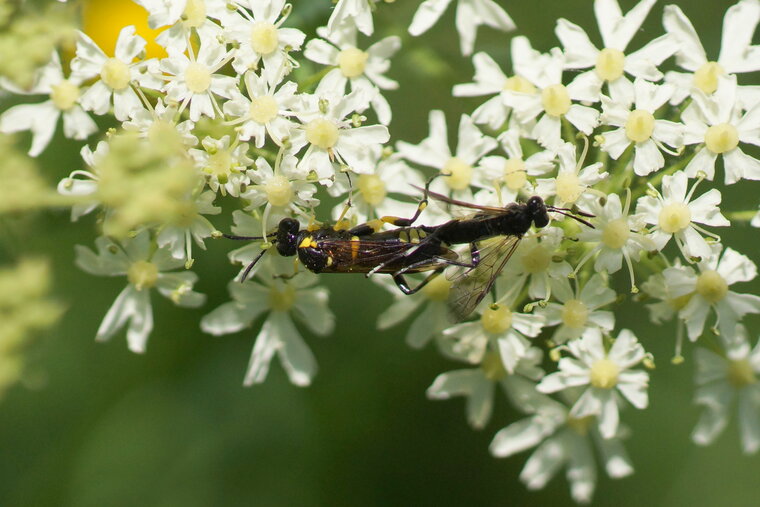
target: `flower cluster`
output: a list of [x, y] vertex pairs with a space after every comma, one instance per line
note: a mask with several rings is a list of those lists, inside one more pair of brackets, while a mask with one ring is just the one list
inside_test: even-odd
[[[201, 330], [216, 335], [238, 332], [266, 315], [257, 332], [244, 384], [264, 382], [275, 355], [294, 385], [309, 385], [318, 365], [294, 320], [316, 335], [330, 335], [335, 321], [319, 276], [275, 253], [273, 232], [283, 218], [313, 230], [332, 217], [337, 232], [368, 222], [373, 229], [415, 213], [417, 190], [431, 176], [430, 190], [455, 200], [497, 207], [539, 195], [553, 212], [550, 226], [515, 239], [510, 259], [468, 321], [451, 323], [452, 276], [433, 277], [413, 296], [402, 295], [386, 276], [372, 277], [396, 296], [377, 324], [382, 330], [411, 319], [406, 341], [415, 349], [433, 342], [445, 356], [465, 367], [440, 374], [427, 391], [430, 399], [467, 398], [467, 421], [477, 429], [489, 423], [498, 390], [526, 417], [496, 432], [490, 452], [503, 458], [535, 447], [520, 476], [529, 489], [540, 488], [565, 467], [574, 501], [590, 502], [596, 483], [595, 447], [610, 478], [629, 476], [634, 468], [622, 445], [624, 408], [646, 409], [653, 356], [646, 351], [646, 330], [621, 329], [616, 317], [618, 308], [646, 306], [653, 323], [676, 321], [673, 364], [684, 361], [684, 346], [694, 344], [697, 402], [705, 411], [692, 436], [697, 444], [711, 443], [726, 425], [732, 399], [738, 398], [744, 451], [760, 449], [760, 408], [757, 404], [758, 345], [752, 350], [744, 316], [760, 313], [760, 298], [740, 286], [758, 275], [753, 260], [722, 242], [718, 232], [741, 219], [760, 227], [754, 204], [723, 209], [721, 187], [760, 178], [760, 161], [751, 154], [760, 143], [760, 95], [740, 75], [760, 70], [760, 47], [750, 44], [760, 17], [760, 0], [741, 0], [726, 11], [720, 57], [710, 61], [689, 18], [675, 5], [664, 6], [663, 31], [644, 44], [632, 43], [657, 0], [641, 0], [625, 14], [615, 0], [594, 0], [598, 39], [567, 19], [556, 21], [557, 46], [541, 52], [523, 35], [510, 39], [511, 69], [503, 70], [491, 54], [473, 51], [479, 24], [510, 32], [515, 23], [494, 0], [456, 0], [456, 23], [462, 55], [473, 58], [474, 80], [454, 86], [453, 97], [482, 97], [482, 104], [459, 118], [456, 136], [450, 135], [444, 110], [404, 112], [429, 115], [429, 134], [419, 142], [391, 140], [392, 92], [404, 84], [387, 76], [402, 39], [395, 35], [372, 41], [375, 9], [394, 9], [375, 0], [340, 0], [313, 38], [289, 23], [294, 6], [283, 0], [136, 0], [146, 11], [166, 56], [147, 58], [145, 41], [131, 25], [123, 27], [114, 48], [104, 48], [80, 31], [75, 56], [65, 67], [56, 51], [25, 92], [45, 97], [39, 102], [14, 106], [0, 115], [0, 132], [31, 131], [31, 156], [44, 152], [62, 118], [65, 137], [93, 142], [81, 148], [84, 165], [59, 182], [58, 192], [73, 202], [72, 220], [97, 210], [103, 227], [95, 251], [79, 246], [76, 264], [92, 275], [126, 277], [127, 282], [95, 334], [105, 341], [125, 327], [130, 350], [144, 353], [152, 328], [151, 287], [179, 306], [199, 307], [206, 297], [194, 291], [193, 249], [223, 235], [213, 223], [222, 215], [233, 218], [233, 235], [256, 240], [229, 254], [242, 273], [228, 284], [231, 298], [201, 319]], [[436, 24], [451, 0], [425, 0], [415, 12], [408, 31], [418, 36]], [[418, 220], [433, 225], [459, 216], [430, 206]], [[118, 126], [96, 140], [98, 116], [111, 116]], [[457, 253], [462, 264], [478, 264], [466, 250]], [[321, 204], [328, 196], [344, 202], [331, 210]], [[581, 210], [589, 223], [565, 218]]]

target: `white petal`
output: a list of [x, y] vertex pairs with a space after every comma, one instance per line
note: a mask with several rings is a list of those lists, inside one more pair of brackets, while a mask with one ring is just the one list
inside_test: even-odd
[[415, 13], [408, 30], [411, 35], [416, 36], [420, 35], [426, 31], [435, 24], [448, 6], [452, 0], [424, 0]]

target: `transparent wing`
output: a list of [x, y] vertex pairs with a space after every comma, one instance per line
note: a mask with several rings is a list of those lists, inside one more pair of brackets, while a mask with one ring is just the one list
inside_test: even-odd
[[450, 278], [452, 284], [447, 302], [449, 317], [452, 322], [458, 322], [464, 320], [477, 306], [490, 290], [498, 276], [518, 246], [521, 238], [513, 235], [483, 242], [487, 245], [480, 249], [480, 259], [477, 266], [456, 271]]

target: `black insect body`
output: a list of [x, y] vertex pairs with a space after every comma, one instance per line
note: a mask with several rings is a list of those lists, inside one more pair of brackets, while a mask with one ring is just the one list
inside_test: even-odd
[[[432, 192], [425, 188], [423, 198], [412, 218], [384, 217], [348, 229], [327, 226], [303, 229], [297, 220], [290, 218], [281, 220], [276, 231], [268, 236], [281, 256], [297, 256], [306, 268], [316, 273], [363, 273], [367, 276], [377, 273], [391, 274], [399, 289], [406, 294], [414, 294], [450, 266], [458, 266], [464, 269], [453, 276], [449, 300], [449, 308], [452, 319], [458, 321], [469, 315], [488, 292], [524, 235], [533, 225], [541, 229], [550, 223], [549, 212], [558, 212], [591, 226], [587, 221], [569, 213], [569, 209], [546, 206], [540, 197], [534, 196], [525, 203], [511, 203], [503, 207], [484, 206], [460, 201]], [[426, 206], [429, 197], [448, 204], [474, 210], [468, 218], [454, 219], [436, 226], [413, 225]], [[428, 276], [414, 288], [410, 288], [404, 274], [430, 272]], [[470, 261], [461, 261], [451, 245], [470, 244]], [[243, 281], [265, 250], [248, 265], [242, 277]], [[224, 235], [230, 239], [261, 240], [265, 238]], [[386, 223], [397, 227], [386, 231], [379, 230]], [[478, 243], [494, 239], [482, 248]]]
[[[460, 262], [465, 268], [452, 276], [448, 302], [449, 313], [452, 321], [457, 322], [467, 317], [477, 306], [490, 290], [498, 276], [516, 249], [522, 237], [533, 225], [537, 228], [546, 227], [550, 221], [549, 212], [556, 212], [574, 219], [592, 228], [593, 226], [581, 218], [593, 216], [586, 213], [571, 214], [569, 209], [546, 206], [543, 200], [537, 196], [530, 197], [526, 203], [512, 203], [502, 207], [483, 206], [451, 199], [443, 195], [428, 191], [427, 195], [436, 200], [452, 205], [474, 210], [474, 214], [466, 218], [452, 220], [436, 227], [436, 230], [429, 233], [430, 241], [439, 241], [445, 245], [470, 244], [471, 261], [469, 266]], [[485, 246], [478, 244], [490, 240]]]

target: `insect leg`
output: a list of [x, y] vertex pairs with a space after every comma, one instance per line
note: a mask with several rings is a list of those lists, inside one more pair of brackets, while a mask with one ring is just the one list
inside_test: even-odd
[[428, 205], [429, 189], [430, 185], [434, 179], [440, 175], [440, 172], [427, 180], [425, 184], [423, 195], [413, 216], [409, 218], [403, 218], [395, 216], [386, 216], [379, 218], [382, 222], [401, 227], [407, 227], [413, 225], [427, 206]]
[[411, 295], [416, 293], [431, 281], [442, 273], [445, 267], [446, 266], [442, 266], [431, 273], [418, 285], [414, 288], [410, 288], [407, 282], [402, 274], [393, 274], [393, 279], [396, 284], [402, 292], [406, 295]]
[[480, 262], [480, 252], [478, 247], [476, 243], [472, 243], [470, 244], [471, 266], [472, 268], [477, 267], [477, 266]]

